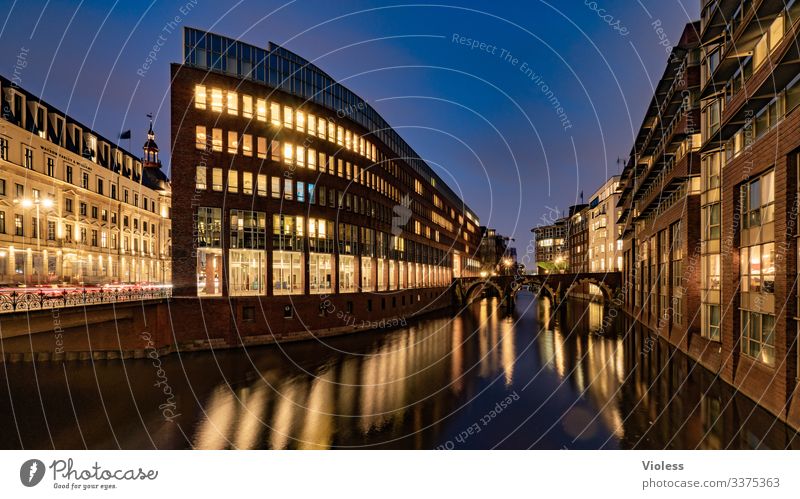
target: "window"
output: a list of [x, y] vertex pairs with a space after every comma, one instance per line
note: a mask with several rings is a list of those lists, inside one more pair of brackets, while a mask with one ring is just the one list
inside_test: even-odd
[[268, 194], [267, 180], [267, 176], [263, 174], [257, 174], [257, 192], [258, 196], [266, 197]]
[[242, 151], [244, 156], [251, 157], [253, 153], [252, 135], [248, 134], [242, 134]]
[[355, 284], [355, 257], [350, 255], [343, 255], [339, 254], [339, 293], [351, 293], [356, 291]]
[[253, 195], [253, 174], [250, 172], [243, 172], [242, 187], [242, 193], [248, 195]]
[[[5, 211], [0, 211], [0, 234], [5, 234], [6, 232], [6, 215]], [[2, 273], [2, 269], [0, 269], [0, 273]]]
[[9, 143], [7, 139], [2, 137], [0, 137], [0, 159], [7, 161], [8, 161], [8, 157]]
[[214, 191], [221, 192], [223, 189], [223, 174], [221, 168], [212, 168], [212, 190]]
[[222, 112], [223, 105], [223, 101], [222, 90], [218, 88], [212, 88], [211, 95], [211, 107], [212, 111], [218, 112]]
[[774, 220], [774, 170], [767, 173], [741, 186], [741, 210], [743, 227], [746, 228], [758, 227]]
[[293, 109], [288, 106], [283, 106], [283, 125], [288, 128], [293, 128]]
[[372, 258], [368, 257], [361, 257], [361, 285], [362, 291], [374, 291], [374, 284], [372, 278]]
[[303, 294], [303, 280], [302, 253], [289, 251], [273, 251], [272, 256], [273, 260], [272, 264], [273, 270], [273, 294], [277, 295], [294, 294]]
[[266, 214], [262, 212], [235, 210], [230, 210], [230, 244], [231, 248], [244, 249], [253, 249], [266, 250]]
[[278, 177], [272, 177], [271, 180], [271, 197], [274, 198], [280, 198], [280, 178]]
[[775, 324], [775, 316], [743, 310], [741, 312], [741, 350], [744, 354], [768, 365], [774, 365], [775, 361], [775, 336], [774, 332]]
[[329, 254], [313, 253], [309, 253], [309, 289], [311, 294], [331, 293], [333, 288], [332, 279], [332, 274], [333, 256]]
[[230, 193], [238, 193], [238, 170], [229, 169], [227, 177], [227, 191]]
[[264, 122], [267, 120], [267, 107], [266, 100], [258, 98], [256, 101], [256, 120]]
[[65, 211], [69, 213], [73, 213], [73, 200], [70, 198], [65, 198]]
[[205, 150], [207, 146], [207, 140], [206, 127], [197, 125], [196, 128], [196, 148], [201, 150]]
[[242, 95], [242, 116], [246, 118], [253, 118], [253, 101], [252, 96], [248, 95]]
[[671, 261], [670, 276], [672, 283], [672, 300], [673, 320], [674, 324], [678, 325], [682, 324], [682, 300], [684, 292], [684, 288], [682, 266], [683, 253], [682, 244], [682, 224], [680, 221], [671, 225]]
[[207, 190], [207, 167], [198, 165], [196, 169], [195, 181], [197, 190]]
[[297, 181], [296, 186], [296, 198], [298, 202], [304, 202], [305, 200], [305, 186], [304, 182]]
[[720, 203], [710, 204], [702, 208], [703, 213], [704, 237], [705, 240], [713, 240], [720, 239], [721, 232], [720, 211]]
[[24, 167], [28, 169], [33, 169], [33, 153], [32, 149], [23, 146], [24, 152]]
[[19, 214], [15, 214], [15, 235], [18, 236], [24, 236], [24, 220], [23, 215]]
[[195, 108], [205, 110], [206, 108], [206, 87], [202, 85], [195, 85], [195, 93], [194, 97], [195, 101]]
[[288, 179], [284, 179], [284, 199], [287, 200], [293, 200], [294, 196], [293, 191], [293, 182], [292, 180], [287, 178]]
[[55, 177], [55, 159], [52, 157], [48, 156], [46, 159], [46, 174], [51, 177]]
[[720, 305], [716, 304], [703, 304], [701, 315], [702, 315], [702, 328], [701, 335], [706, 338], [715, 341], [720, 341]]
[[228, 131], [228, 145], [227, 149], [228, 153], [233, 154], [237, 154], [239, 145], [238, 141], [237, 132], [233, 131]]
[[221, 239], [222, 222], [220, 208], [200, 207], [197, 211], [196, 225], [195, 229], [197, 240], [197, 296], [221, 296], [221, 287], [220, 274], [222, 267]]
[[280, 105], [275, 102], [270, 102], [270, 114], [271, 124], [277, 126], [281, 126]]
[[774, 242], [742, 248], [740, 250], [740, 266], [741, 292], [764, 293], [774, 293], [775, 277], [775, 247]]
[[266, 291], [266, 254], [264, 251], [252, 250], [243, 250], [231, 249], [229, 252], [229, 274], [228, 291], [230, 296], [243, 296], [264, 295]]
[[223, 149], [222, 143], [223, 139], [222, 138], [223, 134], [221, 129], [215, 128], [212, 131], [212, 150], [216, 152], [221, 152]]

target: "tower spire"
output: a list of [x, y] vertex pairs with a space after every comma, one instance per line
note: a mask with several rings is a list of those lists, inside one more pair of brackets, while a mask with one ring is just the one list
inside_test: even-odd
[[155, 141], [155, 134], [153, 130], [153, 113], [149, 113], [146, 115], [149, 120], [149, 128], [147, 134], [147, 139], [143, 147], [143, 155], [142, 162], [145, 167], [161, 168], [161, 163], [159, 157], [159, 149]]

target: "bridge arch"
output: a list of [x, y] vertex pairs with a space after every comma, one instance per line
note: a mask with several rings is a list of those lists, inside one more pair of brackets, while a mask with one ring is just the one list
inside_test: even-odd
[[592, 285], [597, 286], [600, 290], [605, 303], [610, 303], [614, 297], [612, 289], [603, 281], [593, 278], [582, 278], [572, 282], [567, 289], [564, 296], [568, 297], [572, 295], [573, 289], [579, 286]]
[[500, 300], [504, 299], [506, 293], [504, 291], [501, 287], [491, 280], [479, 280], [469, 285], [464, 293], [464, 304], [467, 305], [475, 301], [484, 290], [488, 287], [490, 287], [496, 291]]

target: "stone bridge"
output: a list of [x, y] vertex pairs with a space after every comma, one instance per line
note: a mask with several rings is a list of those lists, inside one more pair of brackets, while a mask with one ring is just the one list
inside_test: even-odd
[[622, 280], [620, 272], [603, 272], [601, 273], [579, 273], [495, 276], [487, 277], [468, 277], [454, 279], [453, 288], [453, 303], [459, 306], [463, 306], [481, 297], [487, 292], [494, 293], [503, 301], [510, 310], [514, 308], [517, 292], [526, 287], [530, 288], [537, 293], [543, 293], [551, 298], [554, 305], [559, 305], [565, 298], [585, 292], [588, 285], [595, 285], [600, 292], [604, 301], [608, 303], [615, 299], [620, 291]]

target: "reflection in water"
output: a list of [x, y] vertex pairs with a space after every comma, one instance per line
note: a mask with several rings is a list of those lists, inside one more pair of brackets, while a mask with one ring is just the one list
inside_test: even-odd
[[[4, 367], [2, 386], [12, 387], [0, 395], [0, 422], [6, 430], [0, 434], [1, 448], [50, 448], [50, 434], [58, 448], [134, 448], [279, 449], [378, 448], [689, 448], [797, 448], [800, 443], [793, 432], [664, 343], [653, 339], [637, 325], [626, 324], [620, 316], [602, 335], [606, 311], [600, 303], [570, 301], [558, 306], [522, 293], [513, 314], [506, 315], [495, 300], [481, 300], [454, 317], [430, 318], [400, 330], [366, 333], [327, 340], [235, 351], [200, 353], [162, 359], [180, 414], [173, 422], [165, 421], [159, 406], [163, 399], [152, 364], [145, 360], [96, 363], [42, 364], [9, 364]], [[481, 430], [466, 439], [456, 437], [476, 423]]]

